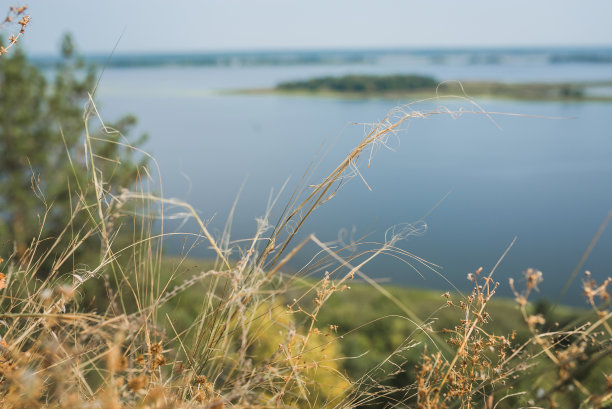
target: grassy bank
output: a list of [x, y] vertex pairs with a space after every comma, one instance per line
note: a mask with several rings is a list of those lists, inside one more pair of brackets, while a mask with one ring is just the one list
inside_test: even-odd
[[[325, 330], [335, 325], [334, 334], [343, 336], [339, 343], [343, 356], [348, 357], [366, 354], [363, 358], [343, 360], [341, 366], [355, 380], [392, 353], [395, 347], [411, 334], [419, 333], [419, 326], [429, 326], [432, 333], [441, 334], [443, 329], [453, 328], [461, 319], [463, 314], [448, 303], [459, 305], [464, 298], [459, 294], [448, 294], [448, 298], [443, 291], [394, 285], [382, 285], [383, 291], [378, 291], [362, 280], [356, 279], [351, 281], [350, 290], [336, 293], [328, 300], [326, 308], [319, 314], [317, 326]], [[487, 308], [492, 318], [488, 326], [490, 331], [497, 334], [510, 334], [515, 332], [516, 340], [522, 344], [530, 339], [529, 329], [525, 324], [517, 300], [495, 296], [488, 304]], [[529, 306], [530, 314], [542, 314], [549, 323], [557, 323], [560, 328], [582, 320], [597, 318], [591, 309], [565, 306], [556, 306], [553, 310], [551, 302], [542, 299]], [[203, 289], [201, 285], [187, 289], [177, 298], [164, 307], [164, 311], [173, 315], [173, 327], [180, 330], [188, 328], [196, 312]], [[164, 260], [162, 269], [167, 275], [165, 281], [172, 287], [181, 285], [183, 278], [214, 268], [214, 261], [168, 257]], [[308, 291], [318, 285], [315, 278], [302, 278], [289, 275], [283, 279], [293, 284], [282, 295], [278, 301], [283, 305], [289, 305], [296, 299], [303, 296], [306, 304], [313, 303], [316, 294]], [[419, 338], [422, 344], [409, 354], [412, 366], [417, 364], [427, 340]]]

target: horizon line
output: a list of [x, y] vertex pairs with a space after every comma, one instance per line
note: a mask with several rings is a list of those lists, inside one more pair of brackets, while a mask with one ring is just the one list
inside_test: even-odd
[[[113, 54], [117, 56], [131, 55], [136, 56], [144, 56], [195, 55], [269, 54], [286, 53], [312, 53], [375, 52], [417, 52], [438, 51], [451, 52], [474, 51], [537, 51], [541, 52], [550, 51], [588, 51], [599, 50], [612, 51], [612, 44], [604, 44], [531, 45], [500, 45], [442, 46], [429, 46], [365, 47], [355, 47], [289, 48], [263, 48], [251, 49], [239, 48], [196, 50], [185, 50], [181, 51], [173, 50], [164, 51], [154, 50], [116, 50]], [[81, 56], [88, 57], [107, 56], [111, 54], [111, 50], [106, 51], [89, 51], [81, 52]], [[59, 52], [30, 52], [24, 47], [28, 53], [35, 57], [55, 57]]]

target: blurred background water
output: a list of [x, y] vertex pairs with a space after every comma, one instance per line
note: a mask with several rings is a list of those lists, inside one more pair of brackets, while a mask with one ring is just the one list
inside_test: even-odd
[[[533, 267], [544, 271], [543, 296], [556, 297], [612, 205], [612, 134], [610, 124], [611, 104], [602, 102], [542, 102], [476, 99], [485, 111], [526, 115], [520, 116], [468, 114], [411, 119], [408, 127], [374, 153], [370, 168], [365, 160], [359, 168], [372, 191], [357, 177], [344, 186], [336, 197], [317, 211], [304, 228], [303, 235], [313, 232], [325, 242], [349, 243], [367, 234], [367, 241], [383, 241], [386, 229], [396, 224], [418, 220], [445, 198], [426, 219], [427, 233], [401, 242], [399, 246], [439, 266], [443, 278], [421, 266], [417, 271], [393, 257], [380, 257], [363, 270], [371, 276], [400, 284], [448, 289], [448, 280], [463, 290], [470, 287], [464, 276], [480, 266], [490, 269], [516, 235], [517, 242], [496, 273], [503, 294], [510, 295], [507, 277], [519, 277], [524, 268]], [[164, 195], [189, 201], [218, 235], [222, 230], [232, 204], [244, 182], [231, 231], [234, 239], [249, 238], [256, 229], [255, 218], [263, 215], [272, 190], [276, 192], [290, 178], [273, 216], [277, 215], [316, 153], [325, 153], [310, 182], [316, 182], [360, 142], [369, 126], [384, 118], [391, 109], [414, 101], [376, 98], [353, 99], [232, 93], [227, 91], [272, 87], [282, 81], [343, 74], [425, 74], [441, 80], [489, 80], [510, 82], [589, 81], [611, 80], [612, 66], [609, 50], [591, 50], [591, 54], [569, 50], [543, 51], [524, 50], [436, 51], [413, 53], [333, 52], [301, 54], [225, 54], [209, 56], [209, 64], [183, 65], [188, 56], [157, 56], [145, 67], [124, 56], [105, 69], [98, 92], [102, 117], [111, 119], [129, 111], [139, 118], [139, 129], [151, 135], [145, 147], [160, 164]], [[612, 230], [605, 231], [584, 267], [606, 277], [612, 268]], [[411, 105], [409, 109], [423, 111], [447, 109], [470, 111], [476, 107], [461, 100], [440, 100]], [[568, 303], [581, 303], [578, 279], [563, 300]], [[167, 240], [168, 252], [183, 252], [183, 239]], [[294, 259], [293, 267], [303, 265], [313, 254], [305, 250]], [[191, 250], [191, 256], [210, 256], [205, 244]], [[188, 223], [181, 230], [198, 231]], [[169, 229], [180, 229], [178, 220]]]

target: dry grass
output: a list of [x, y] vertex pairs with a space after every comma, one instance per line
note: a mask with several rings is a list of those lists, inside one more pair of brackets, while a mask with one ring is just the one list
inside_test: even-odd
[[[259, 219], [257, 231], [247, 241], [231, 242], [227, 231], [216, 239], [191, 205], [150, 193], [150, 172], [144, 169], [138, 186], [114, 196], [95, 165], [100, 160], [92, 150], [91, 136], [85, 135], [92, 183], [83, 189], [93, 189], [98, 200], [88, 204], [85, 191], [75, 197], [73, 214], [60, 238], [37, 237], [21, 259], [10, 258], [2, 264], [0, 319], [0, 403], [7, 408], [287, 408], [348, 408], [368, 406], [438, 408], [553, 406], [560, 397], [574, 396], [583, 407], [603, 407], [611, 402], [612, 382], [609, 373], [594, 373], [604, 386], [590, 390], [580, 379], [580, 371], [609, 358], [610, 334], [608, 305], [597, 304], [597, 296], [607, 304], [606, 281], [600, 286], [589, 279], [584, 288], [598, 318], [595, 322], [578, 322], [571, 328], [539, 331], [546, 319], [529, 313], [528, 295], [541, 282], [541, 273], [527, 269], [525, 290], [515, 295], [532, 336], [527, 343], [517, 345], [512, 334], [495, 334], [488, 330], [487, 304], [498, 286], [491, 273], [481, 278], [481, 269], [469, 276], [475, 287], [471, 295], [457, 302], [448, 297], [447, 308], [455, 308], [463, 315], [455, 327], [439, 332], [418, 318], [407, 306], [365, 275], [362, 268], [375, 257], [390, 254], [430, 269], [432, 265], [396, 246], [402, 238], [422, 232], [421, 222], [391, 228], [384, 243], [353, 252], [331, 247], [313, 235], [296, 244], [293, 239], [311, 214], [335, 195], [350, 178], [360, 176], [358, 162], [363, 155], [372, 152], [411, 119], [457, 113], [444, 109], [418, 113], [411, 105], [394, 110], [367, 133], [362, 141], [319, 183], [307, 186], [308, 174], [300, 182], [276, 223], [270, 224], [271, 209]], [[343, 341], [334, 324], [319, 322], [320, 313], [334, 293], [350, 291], [350, 281], [358, 275], [395, 303], [415, 326], [415, 332], [407, 337], [386, 360], [359, 379], [352, 379], [343, 371], [338, 345]], [[195, 221], [201, 230], [196, 239], [205, 241], [218, 257], [211, 268], [186, 277], [179, 264], [169, 273], [164, 263], [163, 240], [173, 234], [163, 231], [168, 207], [181, 208], [180, 214]], [[200, 291], [190, 325], [179, 326], [171, 306], [196, 286]], [[283, 269], [307, 243], [314, 243], [321, 251], [298, 275], [284, 276]], [[409, 367], [402, 354], [418, 346], [412, 336], [424, 333], [436, 350], [424, 349], [418, 368]], [[90, 239], [101, 243], [97, 264], [86, 267], [72, 257]], [[41, 243], [52, 239], [57, 243], [69, 236], [71, 244], [54, 261], [38, 249]], [[415, 371], [417, 383], [390, 387], [384, 381], [406, 371]], [[297, 284], [303, 275], [320, 272], [320, 278], [308, 287]], [[88, 215], [89, 224], [80, 227], [73, 224], [81, 212]], [[524, 379], [539, 386], [543, 393], [521, 388]], [[87, 124], [98, 117], [92, 103], [86, 115]], [[121, 244], [126, 230], [132, 236], [127, 246]], [[161, 218], [161, 230], [152, 227]], [[392, 363], [393, 371], [381, 370]]]
[[0, 24], [0, 30], [4, 30], [8, 28], [12, 29], [14, 25], [17, 26], [14, 33], [10, 34], [8, 39], [8, 43], [6, 46], [0, 45], [0, 56], [9, 52], [10, 48], [12, 48], [24, 34], [27, 26], [30, 22], [31, 16], [24, 14], [28, 7], [22, 6], [17, 7], [11, 6], [4, 20]]

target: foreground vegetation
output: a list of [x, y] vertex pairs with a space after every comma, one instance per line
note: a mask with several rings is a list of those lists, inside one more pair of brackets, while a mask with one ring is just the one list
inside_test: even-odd
[[393, 75], [383, 76], [361, 75], [349, 75], [341, 77], [323, 77], [300, 81], [293, 81], [280, 83], [273, 89], [248, 90], [241, 92], [256, 93], [271, 93], [358, 98], [367, 97], [404, 98], [422, 98], [437, 94], [443, 96], [453, 95], [477, 97], [488, 97], [527, 100], [535, 100], [558, 101], [564, 100], [597, 101], [612, 101], [612, 95], [599, 95], [590, 93], [589, 89], [612, 86], [612, 82], [608, 81], [584, 83], [570, 83], [566, 82], [556, 83], [510, 83], [486, 81], [453, 81], [441, 82], [432, 77], [412, 75]]
[[[467, 297], [457, 294], [443, 293], [436, 291], [385, 285], [381, 291], [374, 291], [370, 284], [357, 279], [350, 282], [350, 288], [336, 293], [319, 312], [314, 332], [327, 338], [329, 345], [335, 345], [325, 351], [328, 358], [333, 353], [338, 362], [337, 370], [341, 370], [352, 380], [373, 377], [377, 381], [375, 388], [379, 393], [383, 390], [389, 393], [376, 406], [381, 406], [415, 386], [419, 380], [419, 371], [428, 350], [456, 353], [457, 329], [465, 319], [470, 297], [478, 297], [478, 291]], [[528, 363], [513, 375], [499, 381], [510, 390], [518, 393], [497, 407], [514, 407], [528, 404], [529, 396], [540, 395], [530, 404], [546, 408], [555, 400], [554, 395], [547, 392], [558, 387], [552, 380], [560, 368], [546, 357], [527, 354], [538, 338], [542, 337], [540, 346], [548, 344], [546, 337], [556, 341], [556, 348], [565, 351], [560, 345], [579, 334], [573, 330], [581, 323], [597, 322], [601, 315], [588, 308], [555, 307], [543, 299], [527, 306], [524, 297], [541, 283], [542, 277], [540, 272], [531, 269], [524, 272], [526, 287], [523, 293], [516, 293], [516, 299], [492, 299], [486, 303], [487, 322], [479, 330], [481, 335], [486, 335], [488, 346], [496, 345], [493, 337], [500, 333], [508, 344], [508, 354], [512, 344], [522, 359], [528, 357]], [[602, 379], [596, 372], [609, 374], [612, 369], [612, 359], [599, 360], [608, 352], [607, 347], [588, 358], [596, 349], [589, 349], [578, 360], [580, 364], [571, 366], [577, 370], [573, 374], [585, 388], [600, 388]], [[307, 305], [316, 300], [319, 283], [312, 278], [296, 280], [294, 276], [285, 276], [284, 280], [294, 282], [279, 296], [288, 309], [292, 309], [297, 298]], [[585, 280], [586, 291], [592, 297], [605, 298], [605, 289]], [[208, 263], [194, 260], [174, 260], [172, 264], [182, 264], [185, 269], [200, 268]], [[188, 307], [199, 295], [194, 291], [193, 295], [185, 294], [186, 301], [173, 304], [174, 312]], [[581, 402], [577, 394], [570, 393], [564, 396], [565, 403], [560, 407], [579, 407]], [[495, 360], [485, 350], [482, 357], [488, 361], [484, 366]], [[269, 344], [268, 335], [263, 334], [258, 343]], [[400, 407], [410, 407], [409, 401], [402, 400]], [[427, 407], [446, 407], [430, 403]], [[448, 407], [469, 407], [458, 405], [448, 404]], [[186, 319], [193, 313], [184, 313]], [[472, 279], [478, 280], [478, 276], [472, 275]], [[483, 406], [475, 402], [475, 407]]]

